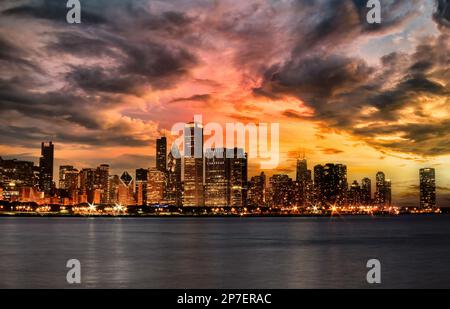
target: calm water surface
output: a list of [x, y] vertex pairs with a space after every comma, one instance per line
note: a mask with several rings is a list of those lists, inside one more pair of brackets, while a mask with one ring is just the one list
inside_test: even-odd
[[404, 288], [435, 287], [450, 288], [450, 216], [404, 216], [391, 218], [354, 217], [336, 218], [113, 218], [0, 218], [0, 288], [71, 288], [66, 282], [66, 261], [74, 258], [80, 260], [82, 269], [82, 287], [105, 288], [324, 288], [349, 288], [370, 287], [366, 282], [366, 261], [375, 257], [382, 262], [382, 287]]

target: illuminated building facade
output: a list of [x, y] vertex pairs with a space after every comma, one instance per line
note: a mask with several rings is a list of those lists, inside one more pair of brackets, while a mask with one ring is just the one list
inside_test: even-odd
[[436, 186], [435, 173], [435, 169], [431, 168], [424, 168], [420, 170], [419, 174], [420, 178], [420, 208], [423, 209], [436, 208]]
[[230, 205], [230, 160], [226, 158], [226, 150], [222, 148], [218, 149], [207, 149], [205, 155], [205, 207], [224, 207]]
[[166, 197], [165, 198], [166, 202], [170, 205], [181, 206], [182, 204], [182, 190], [181, 169], [182, 171], [181, 162], [181, 158], [175, 158], [171, 151], [168, 156], [167, 171], [167, 181], [165, 193]]
[[167, 169], [167, 141], [166, 137], [162, 137], [156, 140], [156, 168], [160, 171], [165, 172]]
[[287, 175], [277, 174], [279, 175], [273, 175], [269, 180], [270, 201], [270, 205], [274, 207], [283, 207], [292, 206], [294, 203], [294, 197], [293, 182], [291, 178]]
[[147, 205], [147, 195], [148, 173], [148, 169], [147, 169], [139, 168], [141, 169], [136, 169], [135, 186], [135, 188], [136, 202], [138, 206], [142, 206]]
[[166, 181], [166, 173], [155, 168], [150, 168], [148, 171], [147, 195], [147, 205], [158, 205], [164, 203], [164, 193]]
[[363, 178], [361, 184], [361, 203], [365, 205], [370, 205], [372, 202], [372, 184], [371, 179], [367, 178]]
[[39, 175], [39, 187], [46, 195], [50, 195], [53, 189], [53, 175], [54, 153], [54, 144], [50, 141], [51, 142], [41, 144], [41, 155], [39, 163], [40, 174]]
[[202, 124], [192, 122], [186, 125], [184, 132], [184, 179], [183, 202], [183, 206], [200, 207], [204, 205], [203, 170], [203, 128]]
[[380, 171], [376, 175], [376, 185], [375, 200], [376, 204], [380, 205], [381, 206], [390, 206], [392, 201], [391, 185], [391, 180], [387, 179], [386, 178], [384, 173]]
[[260, 175], [252, 177], [249, 183], [248, 198], [248, 202], [249, 206], [265, 206], [266, 202], [266, 176], [264, 172], [263, 171]]

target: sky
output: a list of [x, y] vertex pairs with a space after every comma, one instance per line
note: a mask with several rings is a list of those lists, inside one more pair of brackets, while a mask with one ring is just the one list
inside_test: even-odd
[[[295, 177], [295, 161], [305, 154], [309, 167], [330, 162], [347, 164], [349, 182], [367, 177], [374, 179], [377, 171], [384, 171], [393, 184], [393, 201], [399, 205], [414, 205], [418, 203], [419, 168], [436, 167], [439, 206], [450, 205], [450, 0], [382, 0], [382, 24], [369, 25], [365, 18], [367, 11], [365, 0], [252, 0], [245, 1], [181, 0], [164, 1], [146, 0], [100, 0], [82, 1], [81, 24], [67, 24], [65, 0], [2, 0], [0, 7], [0, 157], [37, 160], [41, 141], [52, 140], [56, 145], [56, 165], [71, 164], [79, 168], [109, 163], [115, 173], [154, 165], [155, 139], [165, 133], [171, 141], [170, 129], [176, 122], [190, 122], [195, 115], [202, 115], [204, 122], [280, 123], [280, 166], [265, 173], [285, 173]], [[249, 161], [249, 176], [260, 173], [258, 161]]]

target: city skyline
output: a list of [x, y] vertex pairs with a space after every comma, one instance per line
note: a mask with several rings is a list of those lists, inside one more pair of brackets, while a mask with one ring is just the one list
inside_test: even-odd
[[[399, 3], [388, 2], [382, 6], [383, 23], [375, 27], [368, 25], [363, 18], [366, 9], [363, 1], [219, 1], [125, 1], [115, 2], [100, 0], [83, 3], [83, 23], [69, 26], [65, 20], [67, 8], [57, 1], [26, 1], [3, 1], [0, 5], [0, 36], [2, 76], [0, 80], [0, 152], [3, 158], [15, 158], [39, 163], [41, 152], [37, 146], [43, 141], [53, 140], [57, 146], [54, 166], [67, 165], [82, 169], [109, 163], [114, 175], [152, 165], [157, 161], [155, 139], [165, 136], [171, 142], [170, 129], [173, 124], [201, 114], [205, 122], [280, 123], [280, 166], [274, 170], [263, 170], [269, 179], [273, 174], [286, 174], [296, 180], [296, 161], [305, 153], [310, 167], [331, 162], [345, 164], [348, 170], [349, 185], [370, 175], [373, 189], [377, 171], [382, 170], [392, 182], [392, 196], [395, 203], [405, 205], [416, 203], [420, 198], [420, 168], [436, 168], [437, 203], [450, 206], [449, 65], [450, 61], [449, 16], [441, 1], [416, 0]], [[251, 160], [248, 167], [248, 178], [261, 174], [257, 160]]]
[[[265, 173], [248, 178], [248, 158], [243, 149], [210, 148], [204, 150], [203, 139], [194, 139], [194, 133], [203, 135], [202, 124], [190, 123], [185, 126], [186, 155], [176, 160], [172, 153], [167, 151], [167, 139], [163, 137], [157, 139], [156, 161], [153, 167], [135, 169], [135, 178], [125, 171], [119, 176], [110, 173], [111, 168], [109, 164], [101, 164], [95, 168], [83, 168], [79, 170], [75, 166], [65, 165], [59, 166], [59, 173], [53, 173], [53, 166], [49, 166], [49, 162], [53, 162], [55, 144], [51, 141], [41, 143], [41, 156], [38, 167], [31, 162], [12, 160], [0, 162], [1, 189], [2, 199], [14, 201], [38, 201], [45, 197], [50, 198], [50, 203], [66, 204], [66, 199], [72, 206], [84, 203], [103, 204], [117, 204], [133, 206], [160, 205], [164, 204], [181, 207], [225, 207], [268, 206], [282, 207], [318, 205], [368, 205], [417, 207], [424, 209], [448, 206], [436, 204], [436, 173], [434, 168], [420, 168], [419, 200], [417, 205], [398, 205], [392, 201], [392, 183], [382, 171], [377, 172], [374, 183], [369, 176], [360, 180], [348, 181], [347, 165], [334, 163], [318, 164], [309, 170], [306, 157], [297, 160], [295, 179], [286, 174], [275, 174], [267, 180]], [[192, 158], [195, 150], [202, 152], [202, 157]], [[15, 191], [19, 192], [17, 196], [12, 195]], [[39, 190], [43, 196], [38, 198]], [[57, 174], [60, 178], [56, 181]]]

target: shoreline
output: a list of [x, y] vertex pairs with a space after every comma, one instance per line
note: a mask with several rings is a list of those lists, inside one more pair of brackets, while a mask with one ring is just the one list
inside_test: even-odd
[[393, 214], [375, 214], [371, 215], [367, 214], [300, 214], [296, 215], [290, 214], [248, 214], [244, 215], [238, 214], [162, 214], [133, 214], [111, 215], [102, 214], [94, 215], [69, 214], [51, 213], [10, 213], [0, 212], [0, 218], [15, 217], [19, 217], [24, 218], [28, 217], [39, 218], [330, 218], [353, 217], [392, 217], [415, 216], [431, 216], [435, 217], [448, 215], [450, 213], [422, 213], [418, 214], [410, 213], [404, 213], [395, 215]]

